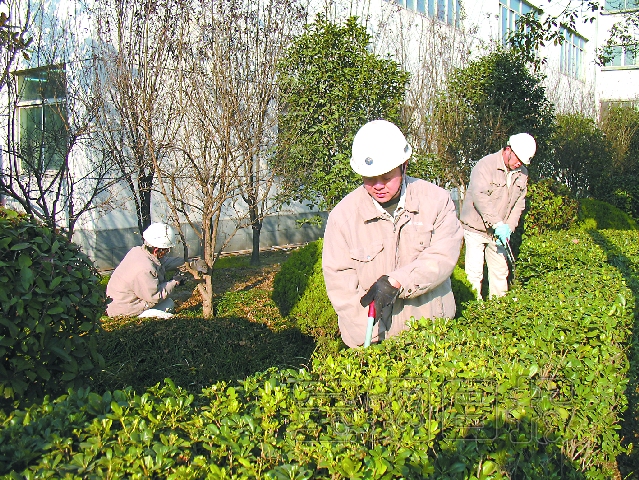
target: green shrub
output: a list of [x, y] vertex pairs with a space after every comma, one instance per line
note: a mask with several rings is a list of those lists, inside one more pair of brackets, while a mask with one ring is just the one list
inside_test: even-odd
[[471, 301], [476, 299], [476, 295], [473, 288], [468, 280], [464, 269], [457, 264], [451, 276], [451, 285], [456, 304], [456, 316], [460, 317], [465, 307], [466, 302]]
[[521, 270], [529, 269], [528, 260], [544, 262], [539, 253], [559, 251], [526, 284], [500, 299], [469, 303], [462, 318], [416, 321], [409, 331], [366, 349], [349, 349], [314, 362], [312, 370], [267, 370], [235, 383], [219, 382], [193, 396], [169, 380], [138, 395], [130, 389], [99, 394], [83, 390], [0, 416], [0, 475], [24, 478], [280, 478], [465, 479], [489, 478], [592, 479], [615, 478], [615, 461], [623, 452], [618, 425], [626, 405], [629, 365], [626, 351], [635, 314], [635, 296], [627, 284], [639, 286], [639, 248], [635, 232], [607, 232], [601, 235], [577, 231], [556, 232], [528, 240], [522, 248]]
[[324, 357], [338, 352], [343, 346], [339, 332], [337, 315], [328, 297], [324, 281], [321, 256], [323, 243], [323, 238], [309, 244], [298, 251], [291, 254], [274, 279], [273, 299], [282, 314], [293, 320], [303, 334], [312, 336], [317, 344], [315, 357]]
[[549, 231], [565, 230], [570, 228], [577, 220], [579, 203], [572, 196], [569, 189], [564, 185], [551, 179], [544, 179], [534, 183], [529, 183], [524, 216], [523, 229], [525, 235], [537, 235]]
[[95, 332], [100, 329], [99, 320], [105, 309], [104, 293], [99, 287], [99, 275], [90, 260], [62, 235], [10, 210], [0, 209], [0, 312], [0, 396], [7, 400], [33, 400], [48, 394], [61, 394], [68, 388], [83, 386], [87, 377], [103, 360], [96, 352]]
[[635, 220], [626, 213], [618, 208], [606, 202], [592, 199], [580, 199], [580, 204], [578, 221], [580, 228], [585, 230], [598, 229], [627, 230], [638, 230]]
[[282, 265], [280, 270], [274, 278], [272, 298], [275, 303], [284, 317], [288, 316], [292, 309], [299, 301], [307, 290], [309, 279], [313, 272], [317, 262], [321, 262], [321, 255], [323, 240], [322, 239], [310, 243], [304, 247], [292, 253], [289, 257]]

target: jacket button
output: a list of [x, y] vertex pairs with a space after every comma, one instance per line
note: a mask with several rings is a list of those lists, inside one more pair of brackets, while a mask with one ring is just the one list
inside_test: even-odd
[[370, 260], [371, 257], [369, 256], [367, 256], [367, 260]]
[[412, 289], [408, 289], [408, 292], [409, 294], [412, 293]]

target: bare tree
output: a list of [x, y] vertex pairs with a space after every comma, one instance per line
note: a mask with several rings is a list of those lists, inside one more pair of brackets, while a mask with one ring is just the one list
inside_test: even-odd
[[31, 27], [33, 4], [28, 0], [0, 0], [0, 6], [6, 5], [6, 11], [0, 12], [0, 67], [2, 70], [0, 74], [0, 92], [4, 89], [11, 72], [17, 62], [21, 57], [27, 60], [29, 59], [28, 50], [32, 40], [29, 31]]
[[42, 8], [35, 17], [37, 21], [32, 24], [33, 38], [31, 59], [27, 67], [7, 77], [7, 97], [9, 101], [6, 150], [0, 180], [0, 193], [28, 214], [54, 227], [61, 227], [71, 239], [79, 216], [103, 204], [104, 194], [110, 186], [108, 161], [93, 150], [90, 140], [94, 130], [95, 102], [92, 96], [93, 71], [84, 59], [91, 56], [85, 48], [84, 33], [77, 23], [80, 17], [60, 15], [60, 10], [50, 11]]
[[154, 160], [161, 158], [171, 149], [179, 126], [181, 113], [173, 99], [179, 93], [175, 91], [176, 63], [175, 39], [179, 37], [189, 5], [181, 0], [142, 1], [134, 0], [97, 0], [95, 10], [99, 64], [99, 84], [96, 89], [100, 107], [98, 118], [101, 134], [101, 142], [117, 167], [118, 175], [127, 186], [136, 214], [140, 234], [151, 222], [151, 202], [156, 171]]
[[233, 84], [229, 91], [234, 111], [234, 122], [232, 126], [237, 140], [237, 155], [240, 171], [237, 179], [240, 195], [247, 206], [252, 233], [252, 264], [259, 264], [260, 237], [263, 217], [276, 210], [280, 205], [271, 194], [274, 181], [274, 172], [269, 167], [268, 159], [274, 152], [277, 135], [277, 100], [276, 77], [277, 65], [294, 34], [300, 30], [305, 20], [305, 10], [294, 0], [262, 0], [254, 2], [236, 2], [237, 18], [233, 33], [235, 47], [228, 52], [228, 81]]
[[267, 161], [275, 136], [275, 66], [292, 33], [302, 19], [302, 10], [291, 0], [269, 0], [253, 2], [233, 0], [226, 2], [195, 2], [183, 24], [190, 29], [180, 34], [174, 47], [180, 58], [175, 88], [181, 93], [174, 101], [184, 115], [170, 156], [155, 156], [155, 163], [159, 185], [175, 218], [184, 219], [200, 237], [203, 249], [203, 257], [210, 269], [203, 275], [193, 273], [202, 280], [198, 287], [202, 298], [204, 317], [211, 317], [213, 293], [212, 268], [219, 254], [241, 228], [252, 226], [256, 245], [259, 252], [259, 232], [262, 220], [272, 206], [268, 200], [274, 180]]

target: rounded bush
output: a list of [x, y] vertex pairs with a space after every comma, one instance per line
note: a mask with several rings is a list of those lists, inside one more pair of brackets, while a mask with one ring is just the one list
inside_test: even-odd
[[322, 268], [322, 253], [323, 239], [319, 239], [292, 253], [275, 277], [272, 297], [282, 315], [293, 320], [303, 333], [312, 336], [317, 344], [316, 355], [323, 356], [336, 353], [343, 346], [339, 332], [337, 315], [327, 295]]
[[592, 199], [581, 199], [579, 209], [579, 227], [585, 230], [599, 229], [626, 230], [637, 230], [638, 228], [634, 219], [625, 212], [614, 206], [606, 202]]
[[11, 210], [0, 208], [0, 396], [4, 402], [39, 399], [44, 396], [65, 393], [68, 388], [83, 386], [88, 375], [104, 361], [97, 351], [94, 333], [101, 328], [99, 320], [105, 309], [105, 301], [102, 289], [98, 288], [99, 276], [90, 259], [81, 252], [77, 246], [55, 231]]

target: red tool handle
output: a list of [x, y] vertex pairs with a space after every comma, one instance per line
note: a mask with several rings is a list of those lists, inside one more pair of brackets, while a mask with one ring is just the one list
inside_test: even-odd
[[376, 314], [376, 310], [374, 305], [374, 301], [369, 304], [368, 317], [371, 318], [375, 318]]

